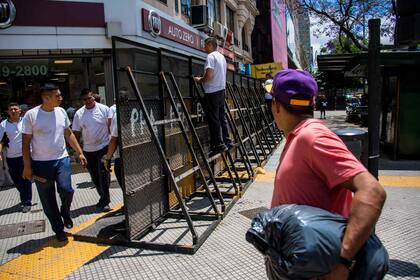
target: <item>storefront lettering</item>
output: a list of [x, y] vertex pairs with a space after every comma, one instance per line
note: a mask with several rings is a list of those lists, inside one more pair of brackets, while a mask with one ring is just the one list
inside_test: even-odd
[[168, 29], [168, 34], [179, 39], [184, 41], [190, 44], [194, 44], [194, 36], [191, 34], [174, 26], [170, 25]]
[[[143, 22], [143, 30], [148, 32], [154, 37], [160, 36], [170, 40], [175, 41], [184, 45], [203, 51], [204, 45], [204, 41], [203, 37], [199, 34], [189, 30], [163, 17], [160, 17], [158, 13], [152, 10], [142, 9]], [[157, 33], [158, 27], [160, 32]]]
[[19, 77], [28, 76], [39, 76], [39, 75], [43, 76], [47, 75], [48, 71], [48, 67], [45, 65], [17, 65], [12, 67], [6, 66], [2, 66], [1, 69], [0, 76], [3, 77], [15, 76]]

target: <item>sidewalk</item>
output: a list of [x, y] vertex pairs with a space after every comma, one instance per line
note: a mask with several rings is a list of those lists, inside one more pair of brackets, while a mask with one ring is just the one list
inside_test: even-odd
[[[58, 247], [56, 242], [51, 238], [52, 232], [48, 224], [45, 232], [13, 238], [0, 239], [0, 279], [185, 279], [266, 279], [263, 257], [245, 239], [245, 233], [250, 226], [251, 218], [255, 212], [270, 206], [275, 170], [281, 151], [282, 145], [270, 159], [265, 167], [267, 173], [258, 177], [202, 246], [194, 256], [143, 250], [118, 246], [99, 245], [74, 241], [70, 237], [70, 241], [65, 247]], [[377, 233], [390, 253], [391, 267], [386, 279], [420, 279], [420, 235], [418, 231], [420, 218], [420, 181], [418, 169], [419, 161], [408, 165], [415, 169], [382, 171], [380, 181], [384, 182], [388, 197], [383, 213], [376, 227]], [[76, 190], [72, 211], [76, 225], [81, 228], [100, 214], [93, 212], [98, 195], [88, 182], [89, 178], [88, 173], [74, 174], [74, 186]], [[34, 187], [34, 202], [38, 203], [31, 213], [25, 214], [18, 212], [18, 192], [14, 189], [0, 189], [0, 224], [6, 224], [44, 219], [38, 196]], [[348, 126], [343, 121], [343, 111], [332, 112], [327, 111], [327, 126]], [[113, 207], [122, 201], [121, 190], [115, 185], [111, 190]]]

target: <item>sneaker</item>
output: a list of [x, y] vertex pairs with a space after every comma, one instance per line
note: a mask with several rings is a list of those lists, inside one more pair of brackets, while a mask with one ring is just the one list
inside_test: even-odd
[[31, 211], [31, 205], [23, 205], [21, 211], [23, 212], [21, 213], [26, 213]]
[[56, 236], [57, 241], [62, 242], [68, 241], [67, 233], [63, 231], [62, 232], [56, 233], [55, 238]]
[[227, 149], [229, 150], [233, 148], [234, 146], [235, 148], [235, 143], [231, 142], [230, 142], [226, 144]]
[[67, 229], [71, 229], [73, 226], [74, 225], [72, 219], [70, 218], [63, 218], [64, 224], [64, 225]]
[[109, 205], [106, 205], [101, 208], [102, 212], [107, 212], [111, 211], [111, 209]]
[[209, 156], [211, 157], [217, 154], [227, 151], [228, 149], [225, 145], [221, 145], [219, 146], [216, 148], [214, 148], [211, 152], [210, 150]]

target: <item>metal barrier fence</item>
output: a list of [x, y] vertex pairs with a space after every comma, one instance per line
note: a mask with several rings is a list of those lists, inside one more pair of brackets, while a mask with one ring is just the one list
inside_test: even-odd
[[[102, 226], [77, 234], [76, 238], [89, 241], [122, 244], [150, 249], [176, 251], [186, 253], [194, 253], [245, 190], [247, 185], [253, 180], [255, 167], [262, 166], [281, 139], [281, 135], [276, 128], [263, 99], [263, 89], [260, 81], [230, 71], [227, 76], [227, 88], [226, 111], [231, 137], [236, 144], [231, 150], [209, 157], [210, 145], [210, 137], [203, 110], [203, 89], [191, 78], [203, 72], [204, 61], [165, 49], [154, 48], [121, 38], [113, 37], [114, 77], [119, 135], [119, 146], [122, 168], [122, 185], [124, 204], [120, 221], [125, 220], [125, 232], [113, 235], [112, 230], [104, 230], [103, 227], [112, 228], [112, 225], [102, 222]], [[181, 220], [189, 226], [185, 229], [191, 233], [192, 239], [189, 244], [180, 244], [181, 237], [171, 241], [159, 236], [151, 240], [146, 237], [148, 233], [155, 232], [164, 226], [167, 219], [175, 219], [174, 223]], [[199, 232], [197, 221], [207, 221], [206, 230]], [[115, 224], [115, 215], [109, 221]], [[161, 236], [168, 231], [163, 229]]]

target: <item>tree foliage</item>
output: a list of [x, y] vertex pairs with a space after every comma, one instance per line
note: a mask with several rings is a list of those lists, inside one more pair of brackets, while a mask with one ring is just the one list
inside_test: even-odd
[[317, 21], [314, 25], [314, 35], [318, 36], [322, 34], [328, 37], [337, 38], [337, 42], [330, 42], [333, 44], [338, 44], [343, 52], [350, 52], [367, 50], [367, 42], [366, 37], [368, 20], [374, 18], [380, 18], [382, 23], [381, 32], [381, 37], [392, 37], [394, 33], [395, 20], [393, 0], [302, 0], [298, 0], [303, 8], [307, 9], [313, 18]]

